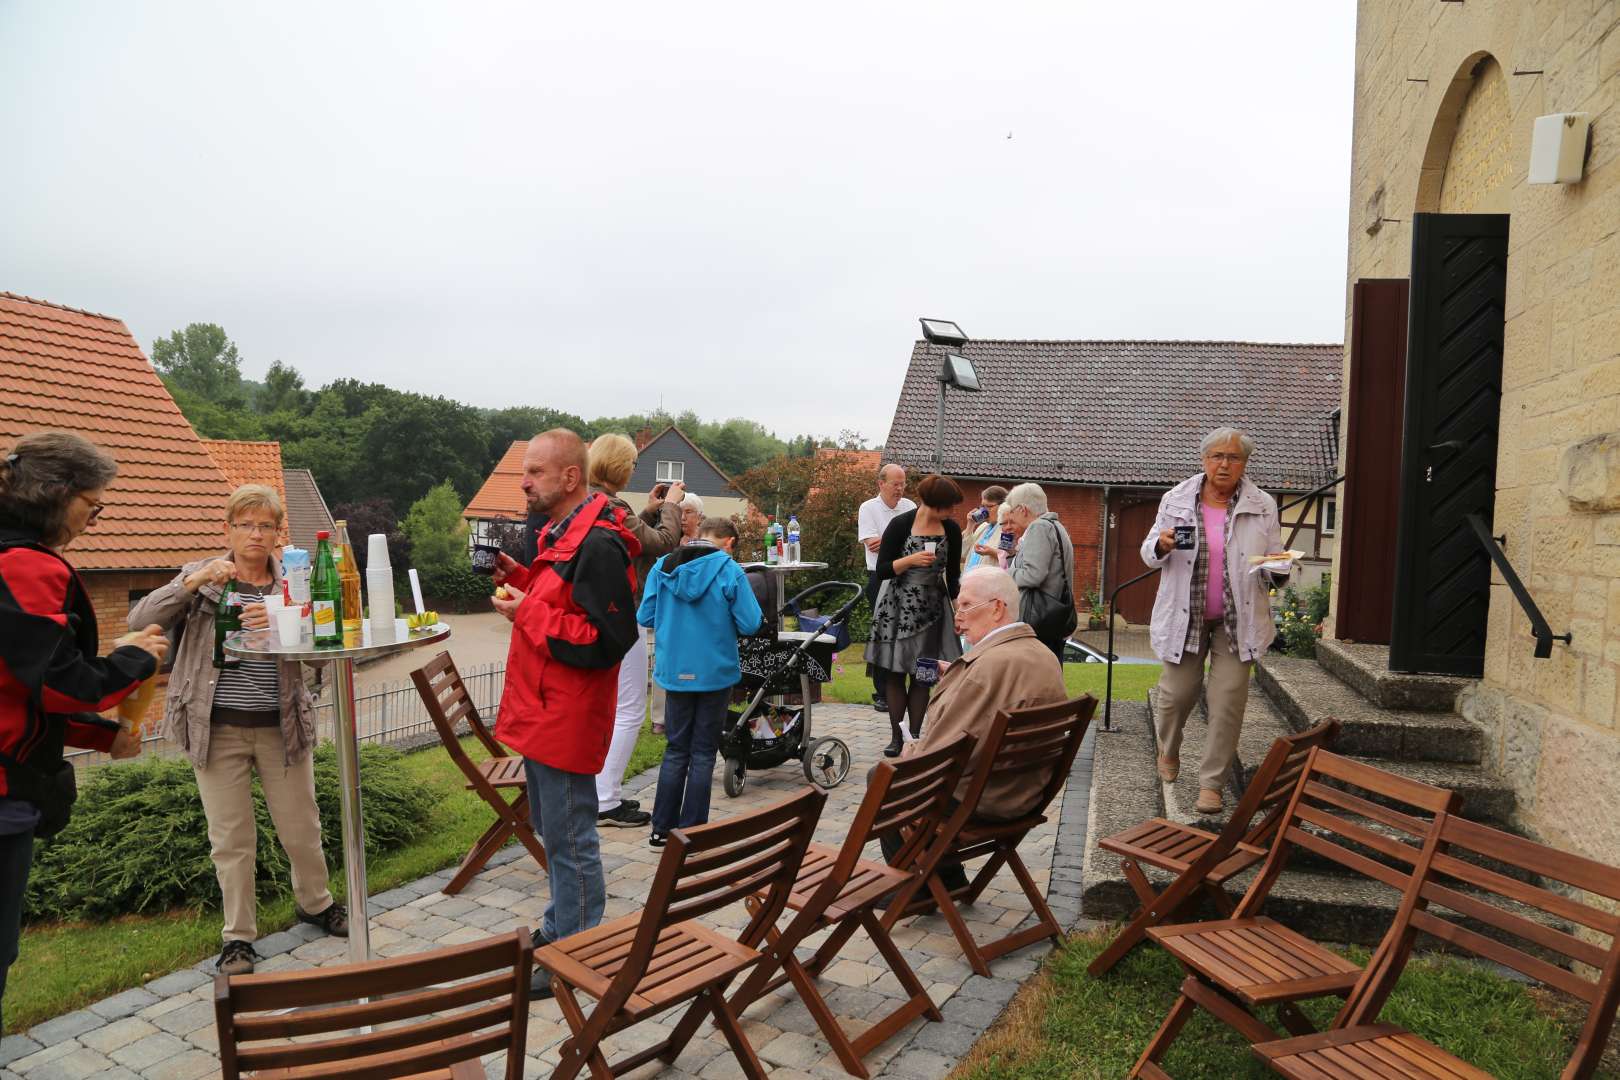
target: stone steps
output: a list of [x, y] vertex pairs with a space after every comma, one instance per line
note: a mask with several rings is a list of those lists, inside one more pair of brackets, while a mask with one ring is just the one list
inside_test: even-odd
[[1254, 680], [1295, 730], [1302, 730], [1330, 717], [1337, 717], [1343, 726], [1336, 748], [1343, 754], [1393, 760], [1478, 763], [1483, 759], [1484, 734], [1476, 724], [1455, 713], [1407, 709], [1384, 709], [1363, 699], [1356, 691], [1324, 670], [1316, 661], [1268, 655], [1256, 664]]
[[1389, 647], [1324, 639], [1318, 643], [1317, 662], [1325, 670], [1353, 689], [1368, 702], [1385, 709], [1439, 712], [1455, 712], [1457, 695], [1473, 680], [1449, 676], [1398, 673], [1388, 670]]

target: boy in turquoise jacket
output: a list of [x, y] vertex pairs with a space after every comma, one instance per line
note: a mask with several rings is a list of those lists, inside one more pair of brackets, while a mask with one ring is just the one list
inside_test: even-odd
[[702, 824], [708, 821], [712, 776], [731, 691], [740, 678], [737, 638], [758, 631], [763, 614], [743, 571], [731, 556], [739, 535], [729, 518], [706, 518], [695, 541], [660, 558], [650, 570], [636, 618], [640, 625], [653, 628], [656, 646], [653, 678], [666, 693], [664, 719], [666, 742], [652, 813], [650, 844], [661, 847], [671, 829]]

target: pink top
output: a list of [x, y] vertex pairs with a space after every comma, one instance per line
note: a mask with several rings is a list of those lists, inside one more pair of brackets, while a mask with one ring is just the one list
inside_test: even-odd
[[1227, 509], [1212, 507], [1200, 503], [1204, 533], [1209, 551], [1209, 572], [1206, 585], [1204, 616], [1210, 622], [1224, 617], [1224, 585], [1226, 568], [1224, 554], [1225, 532]]

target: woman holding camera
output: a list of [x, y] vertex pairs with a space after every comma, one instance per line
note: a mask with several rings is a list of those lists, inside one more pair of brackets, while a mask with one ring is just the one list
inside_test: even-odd
[[36, 836], [49, 837], [65, 826], [76, 794], [73, 767], [64, 761], [63, 746], [94, 748], [124, 759], [140, 753], [140, 738], [96, 714], [115, 706], [155, 672], [169, 646], [156, 625], [120, 637], [107, 657], [97, 657], [99, 638], [95, 611], [81, 579], [60, 552], [95, 523], [103, 510], [105, 490], [117, 473], [113, 460], [81, 436], [63, 432], [43, 432], [21, 437], [0, 459], [0, 997], [4, 992], [7, 971], [17, 955], [21, 914]]
[[1226, 426], [1210, 432], [1202, 441], [1203, 472], [1178, 484], [1162, 497], [1153, 530], [1142, 542], [1141, 556], [1149, 567], [1162, 567], [1150, 630], [1151, 647], [1164, 663], [1154, 705], [1159, 777], [1167, 784], [1178, 778], [1183, 727], [1204, 685], [1204, 663], [1209, 659], [1207, 732], [1199, 772], [1198, 813], [1215, 814], [1223, 808], [1222, 790], [1240, 733], [1254, 659], [1265, 652], [1276, 634], [1269, 603], [1269, 589], [1288, 574], [1250, 573], [1251, 556], [1281, 553], [1280, 524], [1275, 500], [1243, 476], [1255, 443], [1238, 430]]
[[258, 775], [278, 840], [288, 857], [297, 918], [336, 936], [348, 936], [347, 910], [331, 896], [315, 793], [312, 752], [316, 741], [313, 701], [298, 661], [244, 660], [215, 662], [215, 622], [227, 600], [225, 589], [234, 581], [244, 629], [263, 629], [270, 624], [262, 596], [281, 590], [281, 567], [272, 554], [284, 515], [279, 495], [268, 486], [243, 484], [230, 495], [224, 507], [226, 551], [222, 556], [184, 565], [173, 580], [136, 602], [130, 619], [183, 627], [165, 709], [165, 736], [184, 749], [193, 766], [208, 825], [212, 859], [221, 890], [224, 921], [218, 970], [228, 975], [252, 972], [256, 959], [256, 820], [250, 780]]
[[958, 484], [946, 477], [931, 474], [918, 484], [919, 507], [894, 516], [885, 528], [877, 554], [876, 577], [878, 591], [865, 659], [883, 683], [891, 726], [891, 743], [884, 751], [885, 756], [898, 757], [904, 744], [900, 723], [908, 719], [911, 737], [919, 735], [931, 688], [938, 679], [938, 661], [953, 661], [963, 655], [960, 640], [955, 632], [952, 602], [959, 591], [962, 539], [961, 527], [949, 515], [964, 498]]

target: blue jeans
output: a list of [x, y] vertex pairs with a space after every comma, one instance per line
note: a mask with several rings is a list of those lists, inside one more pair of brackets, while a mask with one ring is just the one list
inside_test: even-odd
[[548, 860], [551, 901], [544, 914], [541, 931], [552, 942], [600, 924], [605, 904], [605, 884], [597, 831], [597, 800], [594, 775], [566, 772], [525, 757], [527, 791], [531, 820], [542, 840]]
[[658, 833], [707, 823], [709, 815], [711, 785], [718, 747], [731, 691], [730, 687], [712, 691], [666, 691], [664, 720], [667, 743], [660, 769], [651, 821], [651, 830]]
[[8, 968], [17, 959], [21, 914], [34, 845], [34, 832], [31, 828], [24, 832], [0, 834], [0, 998], [3, 998]]

